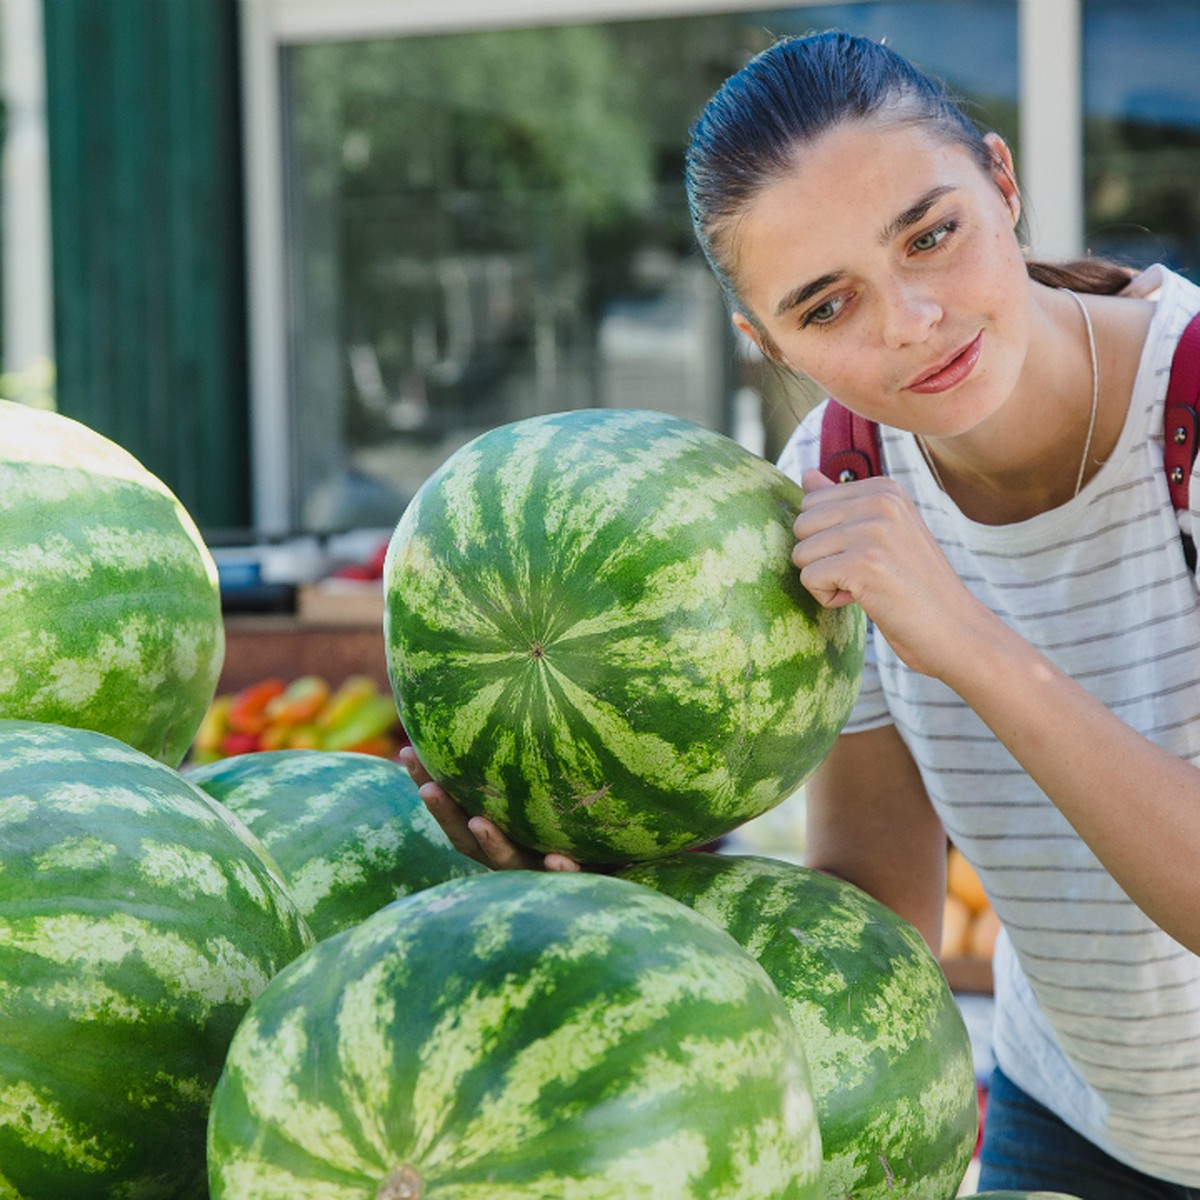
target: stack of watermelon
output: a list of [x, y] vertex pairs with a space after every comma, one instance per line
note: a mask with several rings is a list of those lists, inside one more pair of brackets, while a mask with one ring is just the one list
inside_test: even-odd
[[311, 933], [262, 847], [236, 819], [183, 779], [177, 771], [212, 697], [223, 658], [224, 638], [215, 565], [192, 521], [170, 491], [122, 449], [76, 422], [46, 411], [0, 401], [0, 1194], [27, 1200], [47, 1198], [205, 1195], [207, 1107], [235, 1027], [270, 978], [314, 942]]
[[[419, 803], [415, 787], [397, 764], [362, 754], [317, 755], [301, 769], [284, 771], [266, 755], [281, 784], [264, 799], [261, 769], [251, 818], [297, 870], [286, 881], [274, 856], [235, 813], [177, 770], [211, 706], [224, 655], [224, 632], [215, 564], [196, 527], [175, 496], [127, 452], [83, 425], [51, 412], [0, 401], [0, 1195], [18, 1200], [206, 1197], [206, 1131], [211, 1098], [235, 1028], [269, 980], [316, 941], [308, 916], [323, 934], [415, 889], [480, 869], [454, 851]], [[284, 794], [297, 803], [309, 790], [307, 810], [278, 811]]]
[[[395, 763], [362, 754], [293, 750], [240, 755], [182, 775], [177, 768], [212, 699], [223, 646], [215, 573], [200, 537], [170, 493], [119, 449], [61, 417], [0, 410], [0, 973], [0, 1194], [18, 1199], [204, 1197], [222, 1200], [588, 1197], [751, 1200], [953, 1196], [975, 1138], [974, 1090], [965, 1032], [933, 959], [911, 929], [849, 887], [767, 860], [684, 854], [791, 795], [827, 752], [855, 697], [863, 640], [861, 613], [818, 609], [786, 563], [799, 489], [734, 443], [663, 415], [617, 411], [555, 415], [493, 431], [452, 458], [412, 504], [389, 546], [385, 629], [396, 702], [421, 757], [448, 790], [528, 846], [628, 868], [621, 874], [489, 873], [452, 851]], [[846, 987], [863, 1000], [852, 1021], [842, 1016]]]

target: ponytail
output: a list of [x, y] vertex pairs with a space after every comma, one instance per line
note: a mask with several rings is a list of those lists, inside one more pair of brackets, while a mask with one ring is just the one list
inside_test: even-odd
[[1027, 273], [1036, 282], [1054, 288], [1064, 288], [1086, 294], [1111, 295], [1121, 292], [1138, 273], [1133, 269], [1108, 259], [1087, 257], [1082, 259], [1053, 262], [1030, 260], [1026, 263]]

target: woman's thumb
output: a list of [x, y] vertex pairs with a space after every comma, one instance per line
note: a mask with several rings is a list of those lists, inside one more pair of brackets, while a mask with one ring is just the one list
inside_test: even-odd
[[837, 485], [827, 477], [817, 468], [810, 468], [803, 472], [801, 478], [801, 485], [805, 492], [817, 492]]

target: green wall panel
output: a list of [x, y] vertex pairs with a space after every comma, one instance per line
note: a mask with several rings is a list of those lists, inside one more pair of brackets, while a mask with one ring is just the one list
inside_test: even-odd
[[45, 11], [58, 407], [124, 446], [172, 488], [209, 536], [251, 524], [237, 15], [237, 0], [47, 0]]

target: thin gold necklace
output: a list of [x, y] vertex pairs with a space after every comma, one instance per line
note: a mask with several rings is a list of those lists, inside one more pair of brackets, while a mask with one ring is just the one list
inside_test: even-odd
[[[1093, 326], [1088, 309], [1078, 294], [1069, 289], [1062, 289], [1074, 299], [1082, 314], [1086, 330], [1092, 378], [1092, 392], [1089, 422], [1082, 456], [1079, 466], [1073, 496], [1078, 496], [1082, 487], [1093, 441], [1098, 411], [1098, 368], [1096, 347]], [[940, 490], [948, 492], [939, 471], [922, 435], [915, 434], [918, 446]]]

